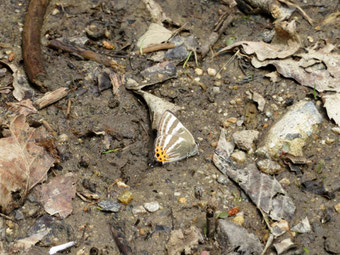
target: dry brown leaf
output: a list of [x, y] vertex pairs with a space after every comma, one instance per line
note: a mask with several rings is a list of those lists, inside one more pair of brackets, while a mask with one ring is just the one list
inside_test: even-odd
[[289, 23], [285, 21], [280, 23], [277, 23], [275, 28], [276, 30], [276, 36], [272, 43], [259, 42], [247, 41], [243, 41], [237, 42], [220, 50], [217, 54], [220, 54], [224, 52], [229, 51], [234, 48], [241, 46], [246, 54], [250, 55], [255, 54], [259, 61], [263, 61], [267, 59], [275, 59], [277, 58], [282, 59], [288, 57], [292, 55], [300, 49], [301, 43], [300, 39], [296, 31], [296, 25], [294, 20]]
[[46, 179], [47, 173], [50, 168], [53, 164], [55, 160], [47, 153], [43, 147], [39, 146], [34, 142], [38, 139], [42, 139], [48, 135], [44, 127], [41, 127], [37, 129], [29, 127], [29, 126], [26, 122], [26, 118], [23, 114], [18, 116], [14, 117], [10, 124], [9, 129], [11, 136], [0, 139], [0, 207], [2, 212], [8, 213], [19, 206], [24, 200], [28, 194], [29, 191], [38, 183]]
[[14, 245], [13, 247], [14, 251], [25, 250], [27, 250], [43, 239], [50, 231], [50, 229], [47, 229], [42, 231], [25, 238], [17, 240]]
[[11, 111], [17, 115], [21, 115], [22, 114], [26, 116], [33, 113], [37, 113], [38, 112], [36, 108], [33, 106], [33, 102], [29, 99], [26, 99], [19, 102], [10, 102], [6, 104], [10, 106], [9, 109]]
[[72, 203], [71, 205], [72, 200], [75, 196], [76, 191], [76, 187], [73, 181], [73, 177], [69, 175], [70, 176], [58, 176], [54, 178], [47, 184], [43, 184], [40, 188], [40, 200], [43, 204], [45, 211], [52, 215], [59, 213], [61, 218], [65, 218], [72, 213]]
[[337, 125], [340, 126], [340, 94], [338, 93], [336, 94], [330, 95], [326, 95], [322, 97], [322, 98], [324, 102], [324, 107], [326, 108], [327, 114], [329, 118], [334, 120]]
[[280, 74], [287, 78], [292, 78], [302, 85], [315, 89], [320, 92], [327, 91], [331, 91], [340, 92], [340, 68], [339, 70], [340, 62], [340, 54], [330, 52], [336, 47], [331, 44], [326, 44], [321, 49], [317, 43], [313, 48], [307, 49], [307, 53], [296, 54], [296, 59], [290, 58], [279, 60], [272, 60], [260, 61], [255, 58], [252, 59], [252, 63], [254, 67], [259, 68], [270, 64], [274, 65]]

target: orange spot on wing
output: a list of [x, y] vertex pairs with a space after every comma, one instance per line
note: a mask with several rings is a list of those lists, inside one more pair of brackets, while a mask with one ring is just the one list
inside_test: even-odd
[[166, 150], [163, 150], [163, 148], [159, 146], [156, 146], [155, 149], [155, 156], [157, 161], [162, 162], [166, 162], [169, 157], [167, 153], [166, 154]]

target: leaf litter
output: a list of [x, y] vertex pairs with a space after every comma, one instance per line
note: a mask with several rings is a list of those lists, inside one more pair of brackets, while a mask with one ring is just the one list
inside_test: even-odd
[[29, 192], [34, 186], [43, 181], [46, 180], [48, 170], [53, 166], [55, 159], [41, 146], [37, 145], [37, 141], [41, 140], [47, 137], [47, 133], [44, 127], [35, 128], [29, 127], [29, 126], [24, 115], [21, 115], [14, 117], [9, 126], [10, 136], [0, 139], [0, 205], [2, 212], [7, 213], [11, 212], [14, 208], [18, 208], [25, 199]]

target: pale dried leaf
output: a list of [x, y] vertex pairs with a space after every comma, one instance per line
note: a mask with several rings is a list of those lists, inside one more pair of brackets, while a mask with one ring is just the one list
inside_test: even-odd
[[26, 99], [19, 102], [10, 102], [6, 104], [10, 106], [9, 109], [11, 111], [16, 115], [20, 115], [22, 114], [26, 116], [33, 113], [37, 113], [38, 112], [36, 108], [33, 106], [33, 102], [29, 99]]
[[26, 122], [26, 117], [23, 115], [18, 115], [11, 122], [9, 128], [11, 136], [0, 139], [0, 207], [3, 212], [8, 213], [22, 203], [31, 189], [40, 182], [46, 179], [47, 172], [53, 164], [55, 159], [49, 155], [43, 147], [37, 145], [36, 142], [39, 139], [44, 139], [47, 135], [46, 130], [42, 127], [35, 129], [30, 127]]
[[141, 36], [137, 43], [137, 47], [140, 48], [145, 48], [151, 45], [155, 44], [159, 44], [164, 42], [168, 40], [172, 36], [172, 32], [161, 25], [155, 23], [151, 23], [147, 31]]
[[334, 53], [331, 52], [335, 45], [327, 44], [323, 48], [317, 49], [308, 49], [307, 53], [296, 54], [296, 59], [289, 58], [280, 60], [272, 60], [260, 61], [255, 58], [252, 59], [252, 63], [254, 67], [258, 68], [270, 65], [274, 65], [280, 74], [287, 78], [292, 78], [302, 85], [312, 88], [320, 92], [327, 91], [331, 91], [340, 92], [340, 68], [339, 70], [340, 62], [340, 54]]
[[171, 18], [167, 17], [167, 16], [163, 11], [161, 7], [158, 3], [153, 0], [143, 0], [146, 6], [149, 11], [154, 22], [157, 23], [161, 24], [165, 21], [169, 23], [173, 23], [172, 22]]
[[25, 238], [17, 240], [15, 243], [13, 248], [18, 250], [22, 249], [26, 250], [30, 248], [43, 239], [50, 231], [50, 229], [48, 229], [43, 231], [42, 231]]
[[150, 110], [150, 117], [152, 121], [152, 127], [153, 129], [157, 129], [159, 122], [161, 117], [165, 111], [170, 111], [174, 113], [181, 109], [181, 107], [177, 106], [174, 104], [166, 101], [162, 99], [147, 92], [140, 90], [136, 91], [133, 91], [138, 94], [139, 94], [143, 97], [147, 104]]
[[13, 73], [13, 87], [14, 89], [13, 94], [14, 98], [15, 98], [19, 101], [23, 100], [25, 98], [32, 98], [34, 94], [34, 92], [32, 88], [30, 88], [29, 84], [25, 75], [24, 71], [20, 68], [13, 64], [8, 63], [0, 60], [0, 64], [1, 63], [8, 67]]
[[225, 133], [223, 129], [218, 144], [214, 154], [213, 161], [216, 166], [221, 172], [226, 174], [230, 178], [239, 185], [250, 198], [256, 206], [266, 213], [274, 220], [279, 220], [283, 219], [290, 220], [295, 212], [295, 206], [292, 200], [281, 186], [279, 182], [274, 178], [262, 173], [257, 169], [255, 164], [251, 164], [242, 169], [235, 167], [229, 158], [230, 149], [225, 139]]
[[301, 44], [300, 39], [296, 31], [296, 25], [294, 20], [289, 23], [285, 21], [277, 24], [275, 28], [276, 30], [276, 36], [271, 44], [263, 42], [243, 41], [237, 42], [220, 50], [217, 54], [232, 50], [236, 47], [241, 46], [246, 54], [250, 55], [255, 54], [258, 60], [262, 61], [268, 59], [275, 59], [277, 58], [282, 59], [290, 56], [294, 54], [300, 48]]
[[326, 108], [327, 114], [329, 118], [334, 120], [337, 125], [340, 126], [340, 94], [338, 93], [336, 94], [330, 95], [326, 95], [322, 97], [324, 101], [324, 107]]
[[40, 190], [40, 200], [42, 203], [46, 212], [47, 212], [51, 215], [59, 214], [61, 218], [65, 218], [72, 213], [72, 205], [71, 203], [73, 198], [75, 197], [76, 189], [72, 176], [59, 176], [54, 178], [47, 184], [42, 184]]

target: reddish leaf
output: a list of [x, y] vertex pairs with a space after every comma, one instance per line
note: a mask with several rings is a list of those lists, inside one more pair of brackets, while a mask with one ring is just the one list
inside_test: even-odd
[[54, 178], [47, 184], [43, 184], [40, 189], [40, 199], [43, 204], [45, 211], [52, 215], [59, 213], [61, 218], [66, 218], [72, 211], [72, 207], [71, 200], [75, 197], [76, 189], [72, 176], [59, 176]]
[[29, 127], [29, 126], [26, 122], [26, 118], [23, 114], [15, 117], [10, 124], [9, 129], [11, 136], [0, 139], [0, 210], [3, 212], [8, 213], [22, 203], [32, 188], [40, 182], [46, 179], [47, 172], [53, 164], [55, 160], [49, 155], [43, 147], [39, 146], [35, 143], [36, 139], [42, 139], [48, 135], [43, 127], [37, 129]]

